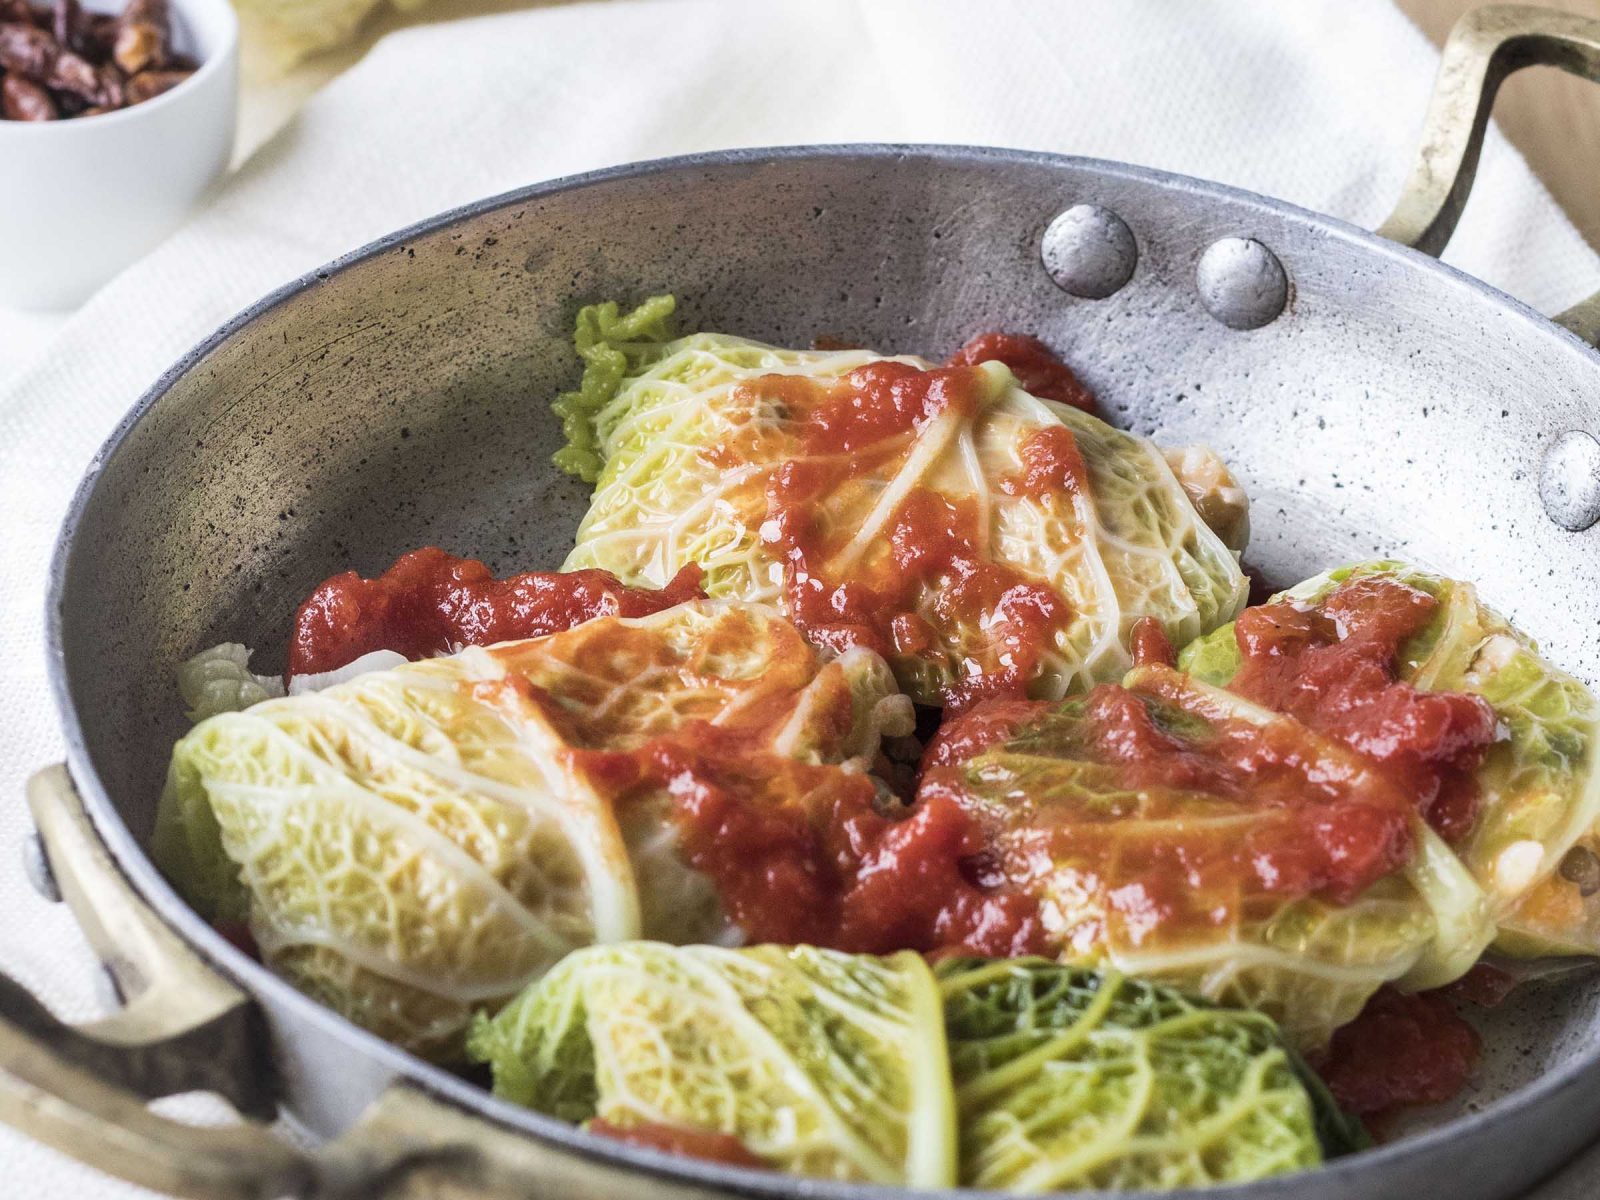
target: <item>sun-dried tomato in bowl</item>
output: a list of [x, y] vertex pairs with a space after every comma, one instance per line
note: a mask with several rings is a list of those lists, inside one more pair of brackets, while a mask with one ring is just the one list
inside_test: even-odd
[[131, 0], [120, 14], [85, 11], [78, 0], [54, 0], [48, 7], [25, 0], [0, 0], [0, 119], [38, 121], [97, 115], [145, 102], [184, 81], [198, 68], [196, 61], [174, 50], [168, 0]]

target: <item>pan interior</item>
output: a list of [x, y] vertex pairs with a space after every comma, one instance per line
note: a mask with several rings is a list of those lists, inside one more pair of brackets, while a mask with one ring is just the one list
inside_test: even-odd
[[[1207, 441], [1233, 465], [1253, 499], [1254, 542], [1246, 558], [1274, 581], [1292, 581], [1341, 562], [1390, 555], [1479, 582], [1486, 599], [1534, 634], [1554, 660], [1596, 683], [1600, 532], [1565, 534], [1544, 517], [1535, 487], [1542, 448], [1567, 428], [1600, 428], [1600, 361], [1501, 296], [1319, 219], [1221, 189], [1083, 161], [964, 151], [732, 156], [518, 196], [400, 238], [314, 279], [236, 328], [175, 376], [124, 434], [84, 498], [60, 581], [59, 633], [69, 712], [100, 781], [136, 838], [147, 836], [170, 744], [184, 727], [172, 674], [179, 660], [222, 639], [257, 647], [256, 670], [278, 669], [293, 608], [322, 577], [348, 568], [374, 574], [404, 550], [429, 543], [483, 558], [498, 571], [558, 566], [586, 505], [587, 489], [549, 465], [560, 431], [546, 403], [578, 374], [569, 339], [575, 308], [592, 300], [678, 293], [685, 324], [802, 346], [821, 336], [939, 357], [980, 329], [1038, 332], [1077, 368], [1119, 423], [1169, 444]], [[1600, 1044], [1600, 986], [1587, 977], [1528, 989], [1483, 1018], [1487, 1059], [1476, 1091], [1428, 1122], [1489, 1103]], [[1039, 266], [1040, 234], [1056, 212], [1082, 201], [1107, 205], [1132, 227], [1141, 254], [1133, 282], [1105, 301], [1073, 300]], [[1194, 264], [1216, 238], [1254, 236], [1278, 253], [1293, 283], [1290, 310], [1266, 328], [1239, 333], [1212, 320], [1195, 295]]]

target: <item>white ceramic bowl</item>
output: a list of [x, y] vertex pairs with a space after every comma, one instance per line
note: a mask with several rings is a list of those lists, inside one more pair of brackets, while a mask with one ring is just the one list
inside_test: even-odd
[[[175, 88], [140, 105], [97, 116], [36, 123], [0, 120], [0, 305], [32, 309], [71, 308], [169, 234], [228, 165], [234, 140], [238, 85], [238, 24], [229, 0], [172, 0], [173, 43], [202, 64], [196, 73]], [[85, 9], [118, 12], [124, 0], [88, 0]]]

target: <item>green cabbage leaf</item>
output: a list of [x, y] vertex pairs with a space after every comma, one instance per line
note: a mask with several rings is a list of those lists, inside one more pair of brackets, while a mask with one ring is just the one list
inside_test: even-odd
[[947, 959], [933, 972], [913, 953], [876, 958], [805, 947], [763, 946], [738, 950], [638, 943], [579, 950], [493, 1017], [477, 1019], [469, 1052], [492, 1067], [496, 1095], [575, 1123], [600, 1119], [612, 1128], [661, 1127], [729, 1135], [771, 1166], [799, 1175], [926, 1187], [966, 1186], [1031, 1194], [1075, 1188], [1167, 1190], [1252, 1180], [1311, 1167], [1366, 1143], [1359, 1125], [1347, 1119], [1264, 1014], [1217, 1008], [1156, 984], [1033, 959]]
[[[1476, 774], [1481, 800], [1481, 812], [1467, 842], [1457, 849], [1468, 870], [1486, 891], [1499, 926], [1498, 951], [1523, 956], [1600, 953], [1600, 704], [1585, 686], [1544, 660], [1533, 642], [1481, 602], [1471, 584], [1430, 574], [1399, 563], [1382, 561], [1344, 567], [1310, 579], [1278, 597], [1301, 606], [1315, 606], [1343, 581], [1360, 576], [1387, 575], [1434, 596], [1440, 602], [1431, 624], [1401, 648], [1396, 675], [1421, 690], [1461, 692], [1482, 696], [1498, 715], [1506, 736], [1489, 750]], [[1242, 662], [1229, 624], [1182, 649], [1179, 666], [1208, 683], [1225, 687]]]
[[477, 1022], [468, 1045], [472, 1056], [493, 1066], [496, 1094], [573, 1122], [598, 1117], [623, 1128], [648, 1123], [727, 1133], [771, 1165], [799, 1175], [935, 1188], [955, 1183], [953, 1105], [938, 987], [921, 957], [910, 952], [877, 959], [809, 947], [760, 946], [741, 950], [636, 943], [580, 950], [493, 1018]]
[[[458, 1057], [472, 1012], [497, 1006], [578, 946], [647, 937], [692, 941], [738, 940], [710, 883], [680, 858], [666, 794], [616, 782], [603, 768], [605, 758], [714, 720], [772, 755], [856, 772], [870, 768], [882, 737], [908, 734], [913, 717], [883, 661], [864, 649], [824, 656], [775, 611], [736, 602], [700, 601], [637, 619], [603, 618], [558, 634], [365, 673], [321, 692], [270, 699], [202, 721], [175, 747], [152, 848], [158, 862], [196, 907], [215, 920], [245, 917], [267, 963], [305, 990], [390, 1041], [441, 1059]], [[763, 803], [758, 779], [743, 802]]]
[[585, 366], [579, 388], [558, 398], [551, 407], [563, 423], [564, 446], [553, 458], [559, 468], [592, 483], [597, 479], [602, 463], [597, 425], [600, 414], [607, 410], [627, 376], [639, 372], [660, 355], [662, 346], [670, 340], [675, 301], [671, 295], [654, 296], [624, 315], [613, 301], [582, 308], [577, 317], [574, 345]]
[[261, 701], [284, 695], [283, 681], [275, 677], [255, 675], [249, 671], [250, 649], [235, 643], [223, 643], [197, 654], [182, 664], [178, 673], [179, 690], [188, 708], [186, 715], [193, 723], [224, 712], [239, 711]]
[[1306, 1169], [1367, 1144], [1361, 1126], [1341, 1113], [1321, 1082], [1288, 1045], [1270, 1019], [1260, 1013], [1218, 1008], [1154, 983], [1032, 959], [950, 960], [938, 964], [960, 1129], [961, 1184], [1032, 1195], [1063, 1190], [1173, 1190], [1249, 1181]]
[[[1242, 494], [1212, 454], [1166, 456], [1155, 445], [1073, 408], [1034, 398], [999, 362], [982, 365], [981, 395], [974, 412], [952, 410], [842, 471], [815, 505], [816, 520], [843, 548], [829, 560], [829, 586], [857, 584], [881, 570], [894, 525], [911, 495], [926, 491], [977, 513], [984, 557], [1053, 592], [1071, 616], [1048, 636], [1026, 682], [1030, 695], [1053, 699], [1120, 676], [1131, 665], [1127, 645], [1132, 626], [1144, 616], [1158, 621], [1174, 644], [1182, 644], [1233, 618], [1248, 593], [1234, 550], [1196, 511], [1199, 503], [1236, 539], [1247, 529]], [[638, 317], [654, 334], [657, 298], [626, 318], [604, 305], [580, 319], [579, 351], [588, 364], [580, 391], [558, 401], [569, 441], [558, 462], [588, 478], [598, 464], [596, 491], [565, 568], [603, 567], [631, 584], [660, 585], [688, 562], [704, 567], [707, 594], [786, 605], [785, 564], [763, 535], [770, 481], [779, 470], [822, 457], [805, 449], [805, 417], [771, 385], [770, 376], [798, 377], [829, 386], [860, 367], [887, 360], [927, 370], [926, 360], [859, 349], [795, 351], [722, 334], [700, 333], [664, 343], [638, 340], [632, 326], [609, 341], [594, 334]], [[947, 602], [958, 582], [950, 577], [928, 586], [916, 605], [930, 643], [887, 654], [903, 689], [917, 702], [938, 704], [996, 650], [991, 616], [950, 618]], [[1006, 482], [1023, 472], [1028, 438], [1053, 426], [1068, 429], [1084, 461], [1088, 486], [1022, 495]]]

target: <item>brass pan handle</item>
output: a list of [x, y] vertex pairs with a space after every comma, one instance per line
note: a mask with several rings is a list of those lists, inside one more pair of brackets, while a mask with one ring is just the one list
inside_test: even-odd
[[[209, 965], [153, 912], [119, 871], [93, 828], [65, 768], [57, 765], [33, 776], [27, 793], [50, 875], [128, 1001], [124, 1008], [103, 1020], [75, 1027], [59, 1021], [21, 985], [0, 973], [0, 1120], [104, 1172], [159, 1191], [194, 1200], [561, 1200], [712, 1200], [733, 1194], [727, 1186], [700, 1185], [618, 1165], [538, 1141], [407, 1084], [392, 1084], [342, 1137], [316, 1150], [302, 1150], [277, 1137], [266, 1124], [277, 1109], [268, 1035], [253, 999]], [[244, 1119], [222, 1127], [192, 1127], [149, 1110], [150, 1099], [196, 1090], [218, 1092]]]
[[[1377, 231], [1382, 236], [1435, 256], [1442, 252], [1456, 228], [1472, 186], [1492, 108], [1499, 86], [1509, 75], [1527, 66], [1552, 66], [1600, 82], [1600, 20], [1531, 6], [1503, 5], [1476, 9], [1461, 18], [1447, 39], [1417, 158], [1395, 209]], [[1600, 340], [1600, 292], [1558, 315], [1553, 319], [1593, 345]]]
[[96, 836], [63, 766], [40, 771], [29, 783], [28, 798], [50, 874], [129, 1003], [107, 1019], [76, 1027], [60, 1022], [20, 984], [0, 974], [0, 1120], [76, 1158], [140, 1185], [202, 1200], [267, 1200], [301, 1191], [306, 1172], [300, 1155], [256, 1122], [204, 1129], [161, 1117], [146, 1106], [152, 1098], [194, 1090], [218, 1091], [249, 1117], [270, 1117], [274, 1111], [258, 1011], [246, 995], [207, 966], [137, 896]]

